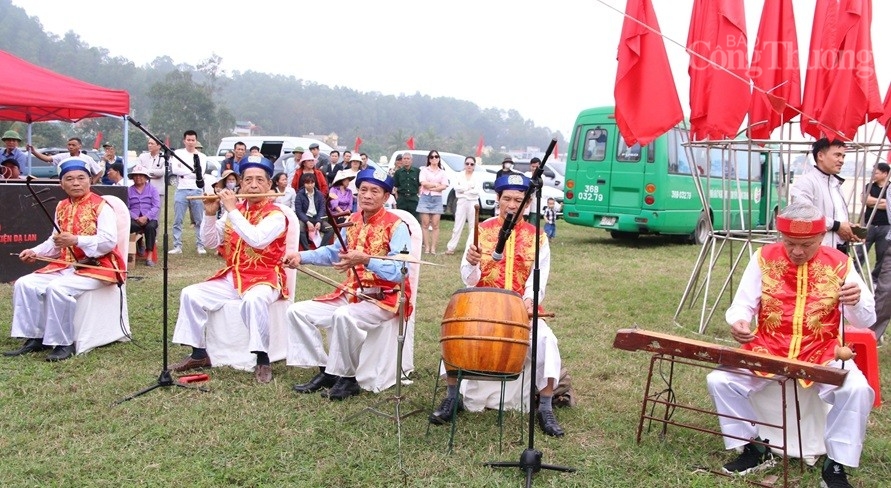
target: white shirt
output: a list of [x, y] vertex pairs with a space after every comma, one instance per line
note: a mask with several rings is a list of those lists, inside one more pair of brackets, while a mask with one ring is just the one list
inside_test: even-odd
[[833, 248], [844, 242], [837, 233], [831, 231], [834, 221], [849, 222], [847, 206], [841, 190], [841, 180], [834, 175], [827, 175], [813, 165], [803, 175], [796, 177], [790, 191], [792, 202], [803, 201], [815, 206], [820, 209], [825, 218], [827, 231], [822, 240], [822, 244]]
[[146, 168], [149, 174], [152, 179], [162, 178], [165, 172], [164, 161], [160, 152], [156, 155], [152, 156], [150, 153], [146, 152], [139, 155], [138, 160], [141, 165]]
[[225, 213], [219, 220], [213, 215], [205, 215], [201, 228], [202, 242], [206, 248], [216, 248], [220, 246], [227, 221], [232, 224], [234, 230], [244, 241], [249, 246], [255, 248], [264, 248], [270, 244], [286, 230], [286, 216], [281, 212], [277, 212], [262, 219], [256, 226], [251, 224], [237, 208]]
[[462, 172], [453, 178], [453, 188], [456, 194], [456, 198], [462, 200], [468, 200], [474, 202], [478, 201], [480, 194], [477, 184], [478, 179], [475, 173], [472, 173], [470, 179], [468, 180], [465, 173]]
[[[725, 313], [726, 322], [731, 325], [740, 320], [751, 322], [760, 307], [762, 288], [762, 273], [759, 264], [761, 253], [760, 249], [755, 253], [747, 266], [739, 283], [738, 289], [731, 305]], [[850, 306], [840, 304], [840, 309], [846, 321], [859, 328], [871, 326], [875, 321], [875, 304], [873, 295], [853, 266], [848, 266], [848, 272], [845, 278], [845, 283], [856, 283], [860, 288], [861, 292], [860, 299], [856, 305]]]
[[[197, 189], [195, 173], [173, 156], [170, 160], [171, 168], [171, 173], [178, 176], [178, 181], [177, 190], [192, 190]], [[198, 155], [202, 173], [206, 170], [206, 156], [202, 153], [196, 151], [195, 153], [190, 153], [184, 148], [176, 149], [174, 153], [188, 165], [193, 167], [194, 161], [194, 156]]]
[[56, 166], [59, 166], [62, 161], [71, 158], [79, 159], [85, 162], [87, 167], [94, 176], [100, 173], [104, 172], [104, 166], [102, 166], [88, 155], [84, 154], [80, 154], [72, 157], [69, 153], [60, 153], [55, 155], [51, 156], [52, 160], [51, 163]]

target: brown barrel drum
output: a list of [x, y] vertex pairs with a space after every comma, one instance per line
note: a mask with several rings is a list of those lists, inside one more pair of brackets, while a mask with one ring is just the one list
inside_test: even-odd
[[524, 303], [520, 295], [510, 290], [495, 288], [466, 288], [454, 292], [445, 311], [441, 326], [441, 342], [442, 354], [447, 373], [456, 377], [459, 369], [463, 371], [462, 376], [473, 375], [520, 375], [529, 348], [531, 327]]

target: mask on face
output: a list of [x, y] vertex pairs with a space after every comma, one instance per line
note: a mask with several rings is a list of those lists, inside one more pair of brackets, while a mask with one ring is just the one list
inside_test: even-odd
[[226, 189], [234, 191], [236, 188], [236, 183], [232, 182], [227, 182], [226, 185]]

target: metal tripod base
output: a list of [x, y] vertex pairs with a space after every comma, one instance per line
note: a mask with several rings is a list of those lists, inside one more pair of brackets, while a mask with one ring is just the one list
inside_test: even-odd
[[[397, 394], [389, 397], [365, 408], [349, 417], [347, 420], [351, 421], [359, 417], [363, 414], [367, 413], [379, 416], [395, 422], [401, 422], [401, 420], [424, 411], [424, 408], [420, 406], [417, 402], [411, 401], [402, 396]], [[392, 413], [388, 410], [384, 412], [383, 407], [391, 404], [393, 405]], [[408, 412], [403, 413], [403, 405], [408, 408]]]
[[541, 464], [542, 452], [531, 448], [526, 448], [522, 453], [518, 462], [494, 462], [484, 463], [484, 466], [496, 468], [505, 467], [517, 467], [526, 473], [526, 488], [531, 487], [532, 483], [532, 475], [538, 472], [542, 469], [552, 470], [562, 472], [575, 472], [576, 468], [555, 465]]
[[133, 394], [115, 402], [115, 405], [117, 405], [143, 395], [160, 387], [176, 387], [196, 390], [204, 392], [209, 392], [209, 390], [203, 387], [190, 386], [174, 381], [169, 370], [165, 369], [159, 375], [156, 383]]

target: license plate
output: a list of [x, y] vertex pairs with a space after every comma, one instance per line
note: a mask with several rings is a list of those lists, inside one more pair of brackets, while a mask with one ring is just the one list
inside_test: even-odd
[[615, 217], [602, 217], [600, 223], [600, 225], [605, 226], [612, 226], [616, 224], [617, 218]]

